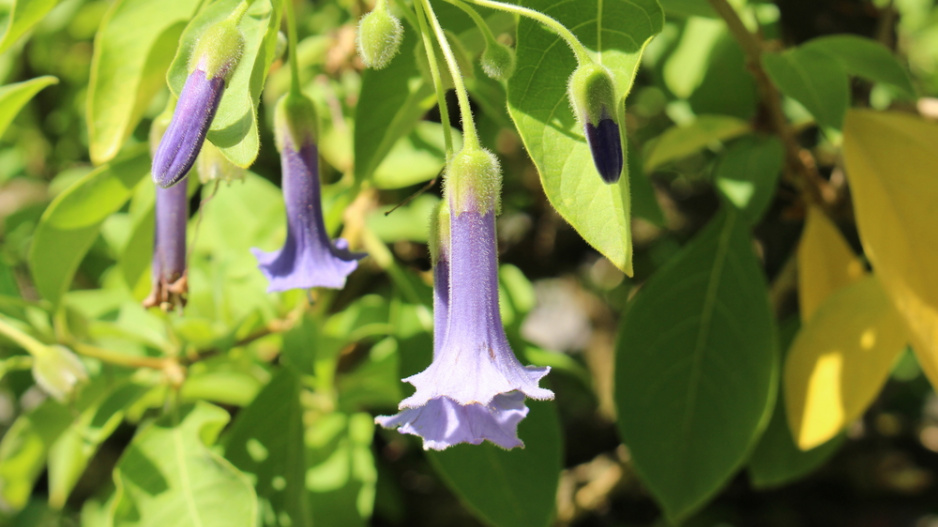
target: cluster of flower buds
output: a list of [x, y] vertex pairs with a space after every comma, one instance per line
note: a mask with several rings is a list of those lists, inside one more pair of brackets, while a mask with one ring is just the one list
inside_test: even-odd
[[453, 157], [447, 169], [446, 182], [447, 210], [439, 215], [441, 225], [435, 230], [434, 359], [427, 369], [404, 380], [417, 388], [413, 395], [400, 402], [398, 415], [377, 417], [377, 424], [422, 437], [426, 449], [441, 450], [459, 443], [479, 444], [486, 440], [506, 449], [524, 446], [517, 434], [517, 425], [528, 413], [524, 397], [541, 400], [554, 398], [552, 392], [537, 385], [549, 371], [548, 367], [523, 366], [514, 355], [507, 340], [499, 310], [495, 219], [500, 193], [500, 168], [493, 154], [479, 147], [467, 146]]

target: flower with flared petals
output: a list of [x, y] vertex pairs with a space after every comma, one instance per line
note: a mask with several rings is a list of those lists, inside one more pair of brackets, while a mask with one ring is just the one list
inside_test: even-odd
[[417, 392], [400, 403], [401, 412], [394, 416], [380, 416], [375, 421], [385, 427], [397, 428], [403, 433], [421, 436], [427, 449], [441, 450], [459, 443], [479, 444], [486, 439], [505, 449], [524, 446], [517, 436], [517, 425], [529, 413], [523, 399], [552, 399], [554, 393], [537, 385], [550, 369], [522, 365], [513, 354], [506, 337], [499, 313], [495, 227], [495, 213], [498, 191], [498, 165], [491, 153], [478, 149], [469, 149], [454, 157], [448, 175], [449, 215], [449, 243], [441, 232], [435, 272], [434, 359], [427, 369], [404, 380], [415, 386]]
[[318, 166], [318, 151], [315, 141], [315, 115], [311, 101], [302, 96], [287, 95], [278, 103], [275, 118], [275, 129], [283, 172], [282, 187], [287, 213], [287, 238], [280, 251], [266, 252], [256, 248], [252, 250], [259, 263], [259, 267], [269, 281], [268, 292], [324, 287], [339, 289], [344, 287], [347, 276], [357, 268], [357, 260], [365, 255], [348, 251], [348, 243], [342, 238], [332, 242], [326, 230], [323, 217]]

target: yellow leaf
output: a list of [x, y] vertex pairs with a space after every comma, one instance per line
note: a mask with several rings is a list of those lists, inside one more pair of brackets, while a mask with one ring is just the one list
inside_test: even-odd
[[827, 297], [838, 289], [855, 282], [866, 275], [862, 262], [854, 253], [842, 236], [837, 228], [828, 218], [825, 213], [815, 207], [811, 207], [808, 211], [807, 219], [797, 254], [798, 264], [798, 289], [802, 322], [807, 322]]
[[868, 276], [831, 294], [796, 337], [786, 361], [784, 375], [784, 393], [788, 419], [796, 444], [804, 451], [826, 442], [863, 413], [879, 392], [890, 373], [893, 362], [908, 342], [908, 334], [900, 316], [886, 295], [876, 276]]
[[938, 124], [930, 123], [912, 115], [866, 111], [850, 111], [845, 122], [844, 133], [844, 158], [853, 197], [860, 237], [867, 255], [885, 290], [901, 314], [910, 331], [911, 340], [920, 364], [933, 385], [938, 387], [938, 231], [935, 219], [935, 208], [938, 203]]

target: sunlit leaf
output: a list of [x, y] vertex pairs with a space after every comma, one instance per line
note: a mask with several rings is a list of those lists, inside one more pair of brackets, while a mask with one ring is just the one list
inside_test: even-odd
[[194, 13], [200, 2], [189, 0], [154, 1], [149, 0], [121, 0], [112, 5], [96, 35], [87, 97], [87, 118], [91, 158], [97, 164], [108, 161], [114, 157], [137, 124], [153, 98], [165, 85], [165, 74], [176, 52], [176, 47], [185, 23]]
[[16, 511], [24, 507], [28, 501], [36, 480], [45, 465], [48, 449], [66, 429], [71, 421], [71, 414], [68, 407], [48, 398], [36, 408], [19, 416], [4, 434], [0, 446], [0, 502], [4, 511]]
[[723, 153], [717, 165], [714, 178], [716, 186], [726, 199], [740, 210], [752, 226], [758, 224], [774, 196], [778, 179], [784, 163], [784, 148], [780, 141], [775, 138], [746, 137], [736, 142]]
[[938, 162], [938, 124], [925, 121], [912, 115], [855, 110], [848, 113], [844, 134], [844, 157], [854, 202], [859, 232], [864, 249], [883, 287], [903, 317], [911, 333], [912, 344], [920, 363], [934, 386], [938, 386], [938, 272], [938, 245], [935, 232], [934, 206], [938, 201], [938, 179], [934, 176]]
[[668, 129], [655, 140], [645, 161], [645, 170], [650, 172], [669, 162], [678, 160], [701, 150], [707, 147], [736, 137], [749, 131], [749, 125], [744, 121], [734, 117], [714, 115], [704, 115], [685, 125], [676, 125]]
[[819, 125], [835, 129], [841, 129], [849, 100], [848, 77], [841, 62], [827, 54], [810, 48], [796, 48], [780, 53], [764, 53], [762, 60], [763, 66], [771, 79], [782, 92], [802, 104], [815, 118]]
[[832, 56], [842, 64], [848, 74], [859, 76], [871, 81], [885, 83], [899, 89], [906, 98], [914, 98], [916, 93], [908, 74], [894, 54], [880, 42], [867, 38], [844, 34], [826, 36], [813, 39], [803, 44], [800, 48], [815, 50]]
[[[567, 100], [567, 81], [576, 66], [576, 60], [567, 45], [556, 35], [537, 22], [522, 17], [518, 23], [516, 52], [519, 67], [508, 83], [509, 111], [539, 172], [544, 190], [550, 202], [563, 218], [570, 223], [585, 240], [627, 274], [632, 275], [632, 254], [630, 224], [629, 178], [623, 176], [617, 184], [607, 186], [598, 175], [581, 130]], [[581, 42], [594, 53], [595, 58], [613, 73], [620, 102], [619, 112], [624, 113], [624, 99], [630, 90], [645, 44], [663, 28], [663, 13], [656, 0], [620, 0], [564, 2], [559, 3], [548, 0], [528, 0], [524, 5], [544, 12], [571, 28]]]
[[112, 510], [114, 526], [153, 527], [171, 525], [182, 527], [253, 527], [256, 522], [258, 503], [254, 489], [247, 477], [209, 447], [229, 419], [228, 413], [221, 408], [202, 402], [170, 411], [168, 415], [154, 422], [139, 432], [124, 452], [114, 471], [117, 494]]
[[896, 358], [905, 348], [909, 336], [900, 317], [874, 275], [834, 291], [797, 335], [787, 358], [784, 370], [784, 388], [787, 416], [796, 444], [803, 450], [811, 449], [829, 440], [863, 413], [879, 392], [889, 375]]
[[745, 219], [729, 208], [712, 221], [690, 244], [651, 277], [628, 308], [620, 330], [615, 367], [615, 395], [621, 436], [631, 453], [636, 471], [672, 521], [679, 521], [697, 509], [713, 496], [744, 462], [769, 417], [776, 378], [775, 333], [764, 278], [754, 255]]
[[799, 247], [797, 252], [798, 264], [798, 291], [802, 323], [809, 321], [818, 308], [828, 296], [838, 289], [855, 282], [865, 276], [866, 272], [862, 262], [845, 241], [837, 228], [824, 212], [814, 207], [810, 207]]
[[40, 91], [47, 86], [58, 83], [58, 78], [51, 76], [44, 76], [29, 80], [0, 87], [0, 136], [2, 136], [22, 107], [27, 103]]
[[0, 30], [2, 34], [0, 38], [0, 53], [4, 52], [16, 43], [18, 39], [31, 29], [50, 11], [56, 6], [59, 0], [12, 0], [8, 17], [5, 21], [0, 20]]

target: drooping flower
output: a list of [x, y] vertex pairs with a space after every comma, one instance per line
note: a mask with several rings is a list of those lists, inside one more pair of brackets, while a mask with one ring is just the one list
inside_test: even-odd
[[243, 46], [243, 38], [236, 24], [243, 10], [239, 9], [233, 16], [209, 28], [200, 38], [190, 59], [189, 74], [182, 90], [171, 122], [153, 158], [152, 173], [155, 183], [164, 188], [174, 185], [184, 178], [196, 161], [221, 100], [227, 82], [239, 62]]
[[440, 228], [439, 249], [435, 251], [434, 324], [434, 356], [432, 364], [425, 370], [404, 380], [415, 386], [417, 392], [400, 402], [398, 415], [377, 417], [376, 422], [387, 428], [398, 428], [400, 432], [423, 437], [425, 449], [441, 450], [459, 443], [479, 444], [485, 440], [507, 449], [524, 446], [517, 435], [517, 427], [529, 411], [524, 402], [525, 396], [537, 399], [552, 399], [554, 393], [538, 386], [538, 381], [548, 373], [549, 369], [521, 365], [509, 346], [499, 312], [495, 220], [499, 176], [497, 162], [492, 154], [480, 149], [468, 149], [455, 156], [448, 172], [449, 229]]
[[621, 135], [616, 110], [615, 87], [611, 75], [603, 66], [596, 64], [583, 64], [576, 69], [570, 79], [568, 89], [569, 98], [578, 119], [583, 126], [588, 145], [597, 171], [605, 182], [611, 184], [619, 180], [625, 163], [621, 141]]
[[283, 170], [282, 187], [287, 213], [287, 236], [284, 245], [279, 251], [265, 252], [257, 248], [251, 249], [259, 263], [259, 267], [269, 281], [268, 292], [324, 287], [339, 289], [343, 287], [347, 276], [357, 268], [357, 260], [365, 255], [349, 251], [347, 242], [343, 239], [331, 241], [325, 227], [322, 210], [316, 139], [316, 118], [312, 102], [304, 96], [290, 94], [283, 97], [278, 103], [275, 115], [275, 132]]

